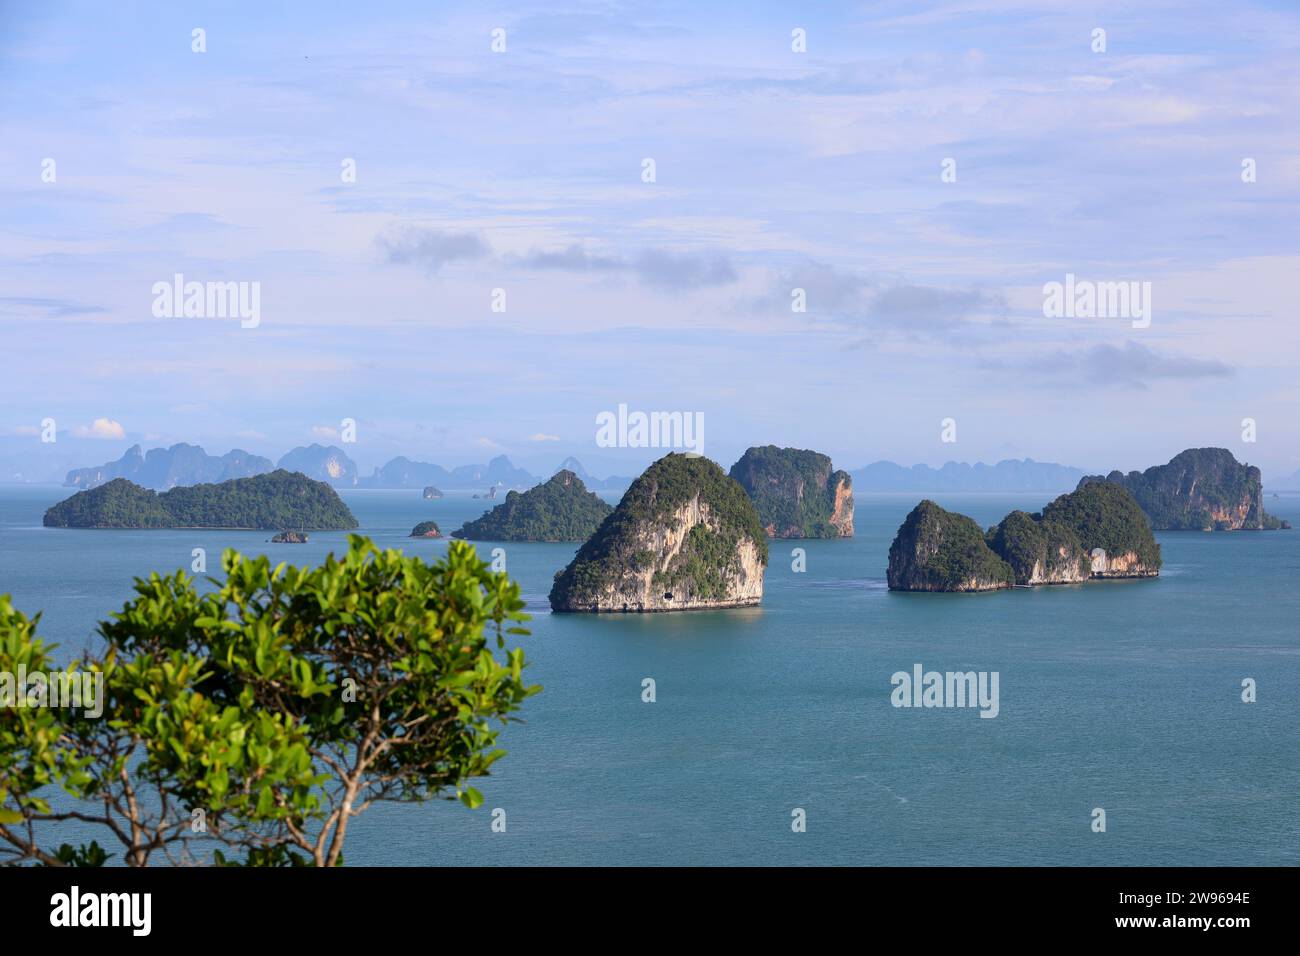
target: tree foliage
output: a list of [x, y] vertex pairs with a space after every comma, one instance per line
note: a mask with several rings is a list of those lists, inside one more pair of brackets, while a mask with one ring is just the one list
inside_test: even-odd
[[[499, 731], [539, 687], [525, 684], [523, 650], [504, 650], [506, 634], [526, 634], [518, 585], [480, 561], [471, 545], [452, 541], [446, 556], [432, 565], [353, 535], [346, 553], [314, 568], [297, 568], [228, 550], [223, 556], [224, 579], [203, 594], [184, 572], [135, 580], [133, 599], [99, 627], [105, 650], [68, 666], [104, 675], [104, 716], [50, 708], [0, 708], [0, 848], [7, 848], [9, 861], [64, 865], [104, 861], [98, 844], [54, 848], [41, 842], [48, 825], [71, 819], [99, 825], [129, 865], [144, 866], [159, 852], [170, 860], [261, 865], [339, 865], [350, 820], [376, 801], [421, 801], [442, 795], [475, 808], [483, 799], [467, 781], [486, 774], [504, 752], [496, 746]], [[35, 635], [40, 616], [30, 619], [0, 597], [0, 669], [51, 669], [50, 649]], [[195, 811], [200, 811], [205, 829], [195, 830]]]

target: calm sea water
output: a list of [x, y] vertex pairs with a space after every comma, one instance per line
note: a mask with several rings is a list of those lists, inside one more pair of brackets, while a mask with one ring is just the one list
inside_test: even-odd
[[[506, 545], [509, 572], [522, 583], [533, 619], [525, 645], [532, 681], [545, 687], [503, 737], [508, 756], [478, 785], [486, 804], [474, 812], [450, 802], [372, 808], [352, 824], [345, 855], [351, 864], [1296, 864], [1300, 859], [1300, 531], [1226, 534], [1162, 533], [1165, 567], [1160, 579], [972, 595], [891, 595], [884, 580], [888, 544], [917, 495], [858, 496], [854, 540], [774, 542], [762, 608], [638, 616], [549, 615], [545, 598], [553, 575], [577, 550], [571, 545]], [[214, 573], [224, 546], [310, 564], [343, 544], [344, 534], [313, 533], [307, 546], [270, 545], [265, 532], [69, 531], [40, 527], [43, 510], [70, 493], [57, 487], [0, 487], [0, 586], [26, 611], [44, 610], [42, 634], [74, 652], [94, 641], [95, 622], [124, 603], [133, 575], [190, 565], [192, 548], [204, 547]], [[414, 523], [432, 517], [448, 533], [492, 504], [463, 495], [427, 503], [413, 490], [344, 493], [365, 532], [381, 544], [435, 557], [447, 543], [405, 538]], [[999, 671], [1001, 712], [982, 720], [975, 709], [894, 709], [890, 675], [918, 663], [928, 670]], [[1012, 508], [1039, 509], [1049, 495], [938, 495], [936, 500], [989, 526]], [[1300, 497], [1284, 496], [1266, 507], [1300, 526]], [[1258, 703], [1241, 703], [1241, 681], [1248, 676], [1258, 683]], [[1107, 810], [1107, 833], [1090, 832], [1093, 807]], [[792, 809], [807, 811], [807, 833], [791, 832]], [[491, 832], [492, 808], [506, 810], [506, 833]], [[645, 677], [657, 681], [657, 703], [640, 701]], [[794, 546], [807, 552], [807, 572], [790, 570]]]

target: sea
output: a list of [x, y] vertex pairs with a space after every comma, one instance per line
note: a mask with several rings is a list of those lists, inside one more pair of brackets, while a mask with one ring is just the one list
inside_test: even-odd
[[[551, 615], [546, 598], [553, 576], [573, 557], [577, 544], [478, 544], [482, 554], [503, 547], [507, 572], [520, 582], [532, 617], [519, 644], [527, 651], [529, 681], [543, 686], [500, 740], [508, 754], [476, 785], [485, 801], [474, 811], [453, 801], [373, 806], [351, 824], [344, 854], [348, 865], [1297, 865], [1300, 853], [1300, 532], [1159, 533], [1165, 563], [1160, 578], [972, 594], [889, 593], [885, 575], [889, 542], [920, 494], [859, 494], [852, 540], [773, 541], [761, 607], [642, 615]], [[133, 577], [192, 566], [194, 548], [205, 549], [209, 573], [218, 575], [224, 547], [308, 565], [345, 546], [345, 533], [313, 533], [304, 545], [273, 545], [265, 532], [46, 529], [43, 511], [72, 492], [56, 486], [0, 486], [0, 589], [27, 613], [42, 612], [40, 633], [70, 656], [97, 644], [96, 623], [128, 600]], [[495, 503], [463, 493], [428, 502], [415, 490], [342, 491], [365, 533], [380, 544], [435, 560], [448, 543], [407, 537], [414, 523], [432, 518], [447, 534]], [[971, 707], [895, 707], [893, 674], [923, 671], [998, 673], [997, 717]], [[1012, 509], [1039, 510], [1051, 494], [936, 494], [928, 496], [988, 527]], [[1300, 495], [1267, 496], [1266, 509], [1300, 527]]]

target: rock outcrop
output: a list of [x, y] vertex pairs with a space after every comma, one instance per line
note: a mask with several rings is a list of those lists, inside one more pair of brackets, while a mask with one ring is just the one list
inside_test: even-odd
[[453, 533], [453, 537], [471, 540], [553, 542], [586, 541], [614, 509], [594, 493], [588, 491], [581, 480], [571, 471], [560, 471], [549, 480], [525, 492], [509, 491], [504, 501], [479, 519], [468, 522], [460, 529]]
[[1156, 530], [1268, 530], [1290, 528], [1290, 523], [1265, 514], [1260, 470], [1255, 466], [1239, 463], [1229, 450], [1221, 448], [1186, 449], [1167, 464], [1125, 474], [1115, 470], [1106, 476], [1084, 476], [1079, 485], [1105, 481], [1124, 486], [1134, 497]]
[[971, 518], [945, 510], [927, 499], [916, 506], [901, 526], [890, 548], [887, 576], [891, 591], [983, 591], [1018, 586], [1077, 583], [1097, 578], [1156, 577], [1162, 558], [1147, 518], [1126, 488], [1109, 482], [1093, 482], [1054, 500], [1037, 515], [1015, 510], [984, 535]]
[[442, 491], [432, 485], [428, 485], [423, 489], [422, 496], [423, 500], [435, 500], [440, 499], [444, 496]]
[[847, 472], [833, 470], [830, 457], [812, 451], [772, 446], [750, 447], [730, 471], [730, 477], [740, 483], [753, 502], [768, 536], [776, 538], [826, 538], [849, 537], [853, 536], [853, 509], [852, 480]]
[[556, 578], [549, 597], [554, 611], [597, 612], [648, 612], [737, 607], [761, 603], [768, 553], [767, 536], [744, 489], [707, 458], [675, 453], [660, 459], [635, 480], [614, 510]]
[[412, 530], [409, 537], [418, 538], [439, 538], [443, 536], [435, 521], [424, 521], [417, 524]]
[[1059, 497], [1044, 508], [1041, 518], [1046, 522], [1054, 522], [1064, 526], [1074, 533], [1091, 558], [1090, 576], [1094, 578], [1156, 577], [1162, 564], [1161, 548], [1155, 540], [1150, 522], [1136, 500], [1124, 486], [1108, 481], [1085, 483], [1076, 491]]
[[991, 549], [1013, 569], [1016, 584], [1025, 586], [1048, 584], [1078, 583], [1090, 577], [1091, 561], [1087, 550], [1072, 529], [1056, 521], [1047, 521], [1022, 511], [1013, 511], [987, 534], [986, 539]]
[[967, 516], [945, 510], [933, 501], [923, 500], [909, 513], [890, 547], [887, 574], [888, 587], [892, 590], [907, 591], [954, 592], [983, 591], [1010, 588], [1016, 579], [1013, 569], [990, 548], [980, 527]]
[[280, 543], [303, 544], [308, 543], [308, 535], [304, 533], [295, 531], [283, 531], [274, 535], [271, 539], [271, 543]]
[[352, 487], [358, 485], [358, 472], [355, 464], [346, 453], [337, 447], [314, 444], [295, 448], [284, 454], [277, 463], [277, 468], [301, 473], [313, 479], [326, 482], [336, 487]]

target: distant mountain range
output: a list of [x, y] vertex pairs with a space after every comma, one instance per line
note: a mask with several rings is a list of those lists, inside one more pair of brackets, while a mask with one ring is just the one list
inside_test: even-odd
[[238, 449], [219, 457], [209, 455], [199, 446], [179, 443], [167, 449], [156, 448], [144, 453], [140, 445], [133, 445], [119, 460], [96, 467], [75, 469], [67, 474], [64, 485], [88, 490], [118, 478], [125, 478], [140, 486], [157, 490], [204, 483], [217, 483], [236, 478], [250, 477], [272, 471], [275, 466], [269, 459]]
[[924, 465], [905, 467], [889, 461], [879, 461], [850, 472], [854, 492], [892, 491], [947, 492], [1051, 492], [1073, 491], [1085, 474], [1084, 470], [1059, 464], [1038, 462], [1028, 458], [1003, 460], [994, 465], [949, 462], [937, 469]]
[[[236, 448], [223, 456], [208, 455], [201, 447], [183, 443], [144, 452], [139, 445], [132, 446], [119, 460], [90, 468], [69, 471], [64, 485], [82, 489], [96, 487], [120, 477], [154, 490], [204, 483], [213, 483], [266, 473], [278, 468], [327, 482], [337, 488], [422, 489], [432, 484], [442, 490], [485, 492], [489, 488], [529, 490], [546, 480], [514, 465], [504, 454], [486, 463], [449, 468], [398, 456], [364, 477], [356, 464], [340, 447], [315, 444], [292, 449], [275, 462]], [[1087, 473], [1083, 469], [1025, 458], [1004, 460], [993, 465], [949, 462], [938, 468], [922, 465], [908, 467], [889, 461], [878, 461], [850, 472], [855, 492], [1024, 492], [1057, 493], [1073, 490]], [[624, 492], [635, 478], [614, 475], [603, 479], [592, 476], [575, 457], [566, 458], [550, 474], [570, 470], [592, 491]], [[1269, 490], [1300, 489], [1300, 473], [1266, 484]]]
[[[340, 447], [315, 444], [293, 448], [276, 462], [238, 449], [219, 457], [207, 454], [202, 447], [180, 443], [167, 448], [157, 448], [144, 452], [140, 445], [133, 445], [120, 459], [95, 467], [74, 469], [66, 474], [65, 486], [85, 489], [97, 487], [117, 478], [125, 478], [143, 487], [158, 490], [204, 483], [214, 483], [271, 472], [277, 468], [300, 473], [338, 488], [421, 488], [432, 485], [444, 490], [530, 489], [545, 480], [513, 465], [508, 456], [501, 455], [484, 464], [466, 465], [450, 469], [398, 456], [363, 478], [354, 462]], [[591, 476], [575, 458], [567, 458], [554, 471], [571, 470], [592, 490], [623, 490], [631, 484], [632, 478], [613, 477], [601, 480]]]

